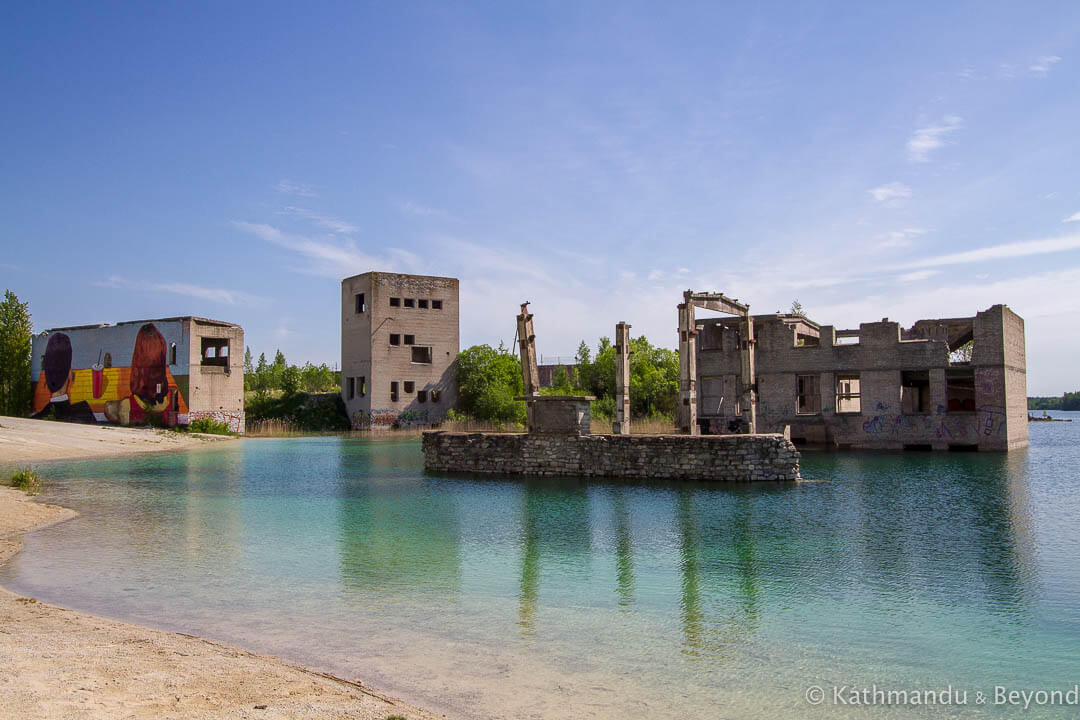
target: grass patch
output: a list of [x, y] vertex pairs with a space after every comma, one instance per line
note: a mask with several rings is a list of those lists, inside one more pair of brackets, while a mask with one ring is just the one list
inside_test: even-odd
[[232, 435], [227, 422], [217, 421], [209, 417], [194, 419], [186, 426], [188, 432], [222, 435]]
[[11, 486], [30, 494], [35, 494], [41, 491], [42, 485], [42, 481], [39, 475], [31, 467], [17, 469], [11, 476]]

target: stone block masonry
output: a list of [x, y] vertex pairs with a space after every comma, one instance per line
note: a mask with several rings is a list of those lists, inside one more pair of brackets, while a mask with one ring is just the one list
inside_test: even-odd
[[730, 482], [793, 481], [799, 479], [799, 453], [793, 444], [781, 434], [697, 436], [663, 435], [576, 435], [560, 436], [529, 434], [430, 432], [424, 433], [422, 445], [425, 469], [436, 472], [510, 475], [600, 477]]

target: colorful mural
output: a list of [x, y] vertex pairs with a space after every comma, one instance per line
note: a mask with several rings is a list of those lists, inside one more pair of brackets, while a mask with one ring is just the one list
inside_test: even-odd
[[[155, 424], [171, 426], [188, 424], [188, 416], [186, 372], [181, 383], [170, 369], [169, 362], [178, 360], [175, 341], [171, 345], [154, 323], [147, 323], [138, 327], [133, 340], [130, 336], [135, 327], [117, 326], [52, 332], [35, 338], [35, 358], [40, 357], [32, 406], [32, 417], [52, 417], [63, 420], [128, 425]], [[128, 366], [113, 366], [113, 358], [125, 357], [131, 352]], [[74, 358], [89, 359], [96, 350], [97, 360], [80, 367]], [[44, 342], [44, 351], [39, 354], [39, 340]], [[72, 344], [72, 336], [76, 337], [79, 348]], [[117, 347], [129, 343], [128, 348]]]

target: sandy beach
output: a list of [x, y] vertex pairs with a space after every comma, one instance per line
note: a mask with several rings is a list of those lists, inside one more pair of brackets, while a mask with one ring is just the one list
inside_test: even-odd
[[[268, 656], [258, 655], [198, 638], [96, 617], [36, 601], [0, 588], [0, 711], [0, 718], [356, 718], [381, 720], [394, 716], [429, 720], [439, 717], [353, 682], [326, 675]], [[0, 417], [0, 458], [16, 462], [176, 449], [212, 442], [195, 437], [162, 437], [153, 431], [92, 427]], [[0, 565], [21, 549], [21, 534], [76, 517], [69, 509], [37, 502], [20, 490], [0, 486]]]
[[204, 447], [211, 443], [236, 442], [232, 437], [160, 430], [149, 428], [129, 428], [107, 425], [94, 425], [37, 420], [0, 415], [0, 465], [109, 456]]

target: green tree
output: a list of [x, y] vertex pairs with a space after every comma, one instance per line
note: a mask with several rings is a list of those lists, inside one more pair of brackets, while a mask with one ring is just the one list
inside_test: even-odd
[[291, 396], [296, 394], [300, 389], [302, 381], [302, 374], [300, 369], [294, 365], [290, 366], [286, 366], [281, 372], [281, 388], [285, 396]]
[[461, 409], [479, 419], [500, 422], [525, 422], [525, 403], [512, 399], [523, 394], [523, 384], [520, 361], [517, 357], [505, 351], [503, 347], [496, 349], [488, 345], [477, 345], [469, 348], [459, 353], [457, 363], [457, 376]]
[[21, 303], [15, 294], [9, 290], [5, 290], [3, 301], [0, 305], [0, 415], [24, 416], [29, 413], [32, 394], [31, 381], [31, 364], [32, 326], [28, 303]]
[[253, 388], [254, 365], [251, 350], [249, 346], [245, 347], [243, 366], [244, 374], [244, 387], [246, 391]]

